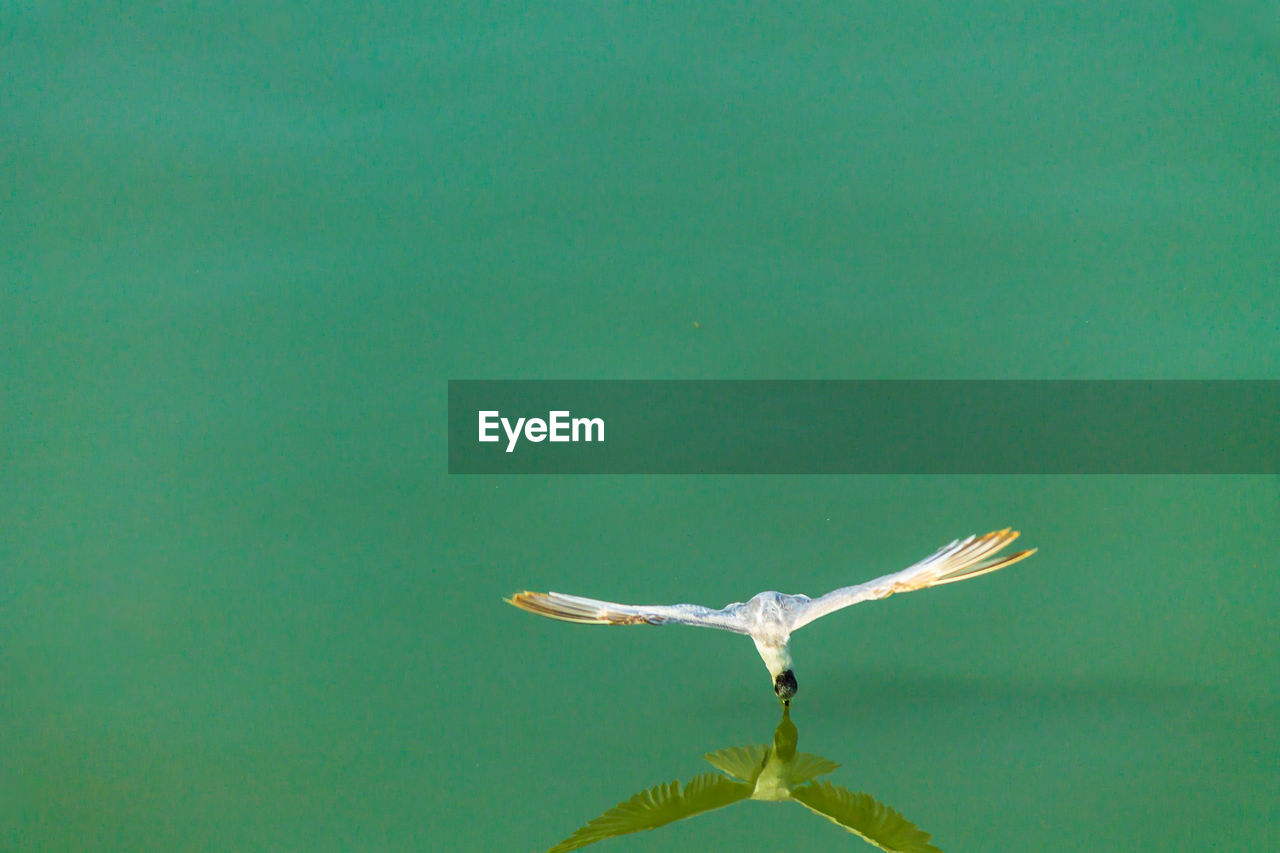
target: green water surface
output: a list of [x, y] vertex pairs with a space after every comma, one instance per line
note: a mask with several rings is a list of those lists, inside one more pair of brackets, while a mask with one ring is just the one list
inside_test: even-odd
[[[501, 602], [516, 589], [554, 589], [624, 601], [728, 603], [770, 588], [814, 594], [904, 567], [954, 537], [1014, 525], [1035, 557], [982, 580], [861, 605], [795, 635], [798, 748], [842, 765], [822, 778], [891, 807], [949, 851], [1263, 850], [1275, 845], [1280, 798], [1279, 485], [1274, 477], [449, 477], [444, 470], [447, 378], [1280, 378], [1280, 17], [1273, 3], [328, 3], [5, 4], [0, 19], [0, 849], [20, 851], [542, 851], [643, 789], [713, 771], [703, 754], [772, 740], [780, 711], [755, 650], [742, 636], [677, 628], [589, 628], [538, 619]], [[794, 804], [748, 803], [604, 843], [602, 850], [871, 850], [863, 840]]]

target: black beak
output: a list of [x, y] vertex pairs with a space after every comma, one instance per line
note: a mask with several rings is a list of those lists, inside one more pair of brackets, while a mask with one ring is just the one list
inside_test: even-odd
[[790, 701], [797, 691], [798, 688], [797, 681], [792, 670], [786, 670], [778, 675], [774, 681], [774, 687], [775, 693], [782, 701], [785, 706], [789, 706]]

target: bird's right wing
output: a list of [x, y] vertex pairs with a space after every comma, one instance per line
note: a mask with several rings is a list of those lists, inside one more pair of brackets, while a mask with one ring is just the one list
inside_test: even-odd
[[744, 620], [738, 616], [738, 605], [731, 605], [721, 610], [717, 610], [690, 604], [664, 605], [629, 605], [552, 592], [545, 593], [522, 591], [504, 600], [513, 605], [529, 612], [555, 619], [583, 624], [631, 625], [640, 624], [679, 624], [702, 627], [711, 627], [746, 634], [750, 631]]
[[1018, 538], [1018, 531], [1007, 528], [980, 536], [970, 536], [963, 540], [956, 540], [911, 567], [862, 584], [842, 588], [798, 605], [791, 611], [789, 629], [793, 631], [827, 614], [863, 601], [884, 598], [895, 593], [911, 591], [973, 578], [1006, 567], [1035, 553], [1035, 549], [1021, 551], [1002, 557], [991, 556]]

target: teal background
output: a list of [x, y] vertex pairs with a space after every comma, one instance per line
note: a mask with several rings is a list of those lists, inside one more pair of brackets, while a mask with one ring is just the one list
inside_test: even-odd
[[[0, 380], [0, 850], [542, 850], [638, 789], [705, 771], [704, 751], [770, 739], [778, 708], [751, 644], [716, 631], [591, 629], [536, 619], [501, 602], [516, 589], [554, 589], [627, 601], [727, 603], [768, 587], [811, 594], [901, 568], [955, 536], [1013, 524], [1040, 553], [1003, 574], [855, 608], [796, 634], [799, 747], [843, 763], [831, 780], [889, 803], [948, 850], [1262, 850], [1274, 842], [1280, 798], [1276, 540], [1280, 485], [1269, 477], [1034, 478], [450, 478], [444, 471], [447, 378], [1279, 378], [1280, 16], [1273, 3], [810, 3], [796, 4], [5, 4], [0, 11]], [[860, 849], [861, 841], [798, 808], [752, 804], [607, 844], [610, 850]]]

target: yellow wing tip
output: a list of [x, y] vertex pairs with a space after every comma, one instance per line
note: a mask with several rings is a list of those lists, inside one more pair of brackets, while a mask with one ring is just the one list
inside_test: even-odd
[[509, 597], [504, 597], [503, 600], [507, 603], [518, 608], [528, 610], [531, 602], [545, 597], [545, 593], [539, 593], [526, 590], [522, 590], [513, 594]]
[[[935, 586], [948, 584], [971, 579], [1000, 570], [1023, 560], [1035, 554], [1038, 549], [1034, 548], [1011, 553], [1003, 557], [990, 557], [969, 568], [963, 569], [954, 574], [944, 576], [927, 585]], [[1001, 548], [1008, 544], [1002, 543]]]

